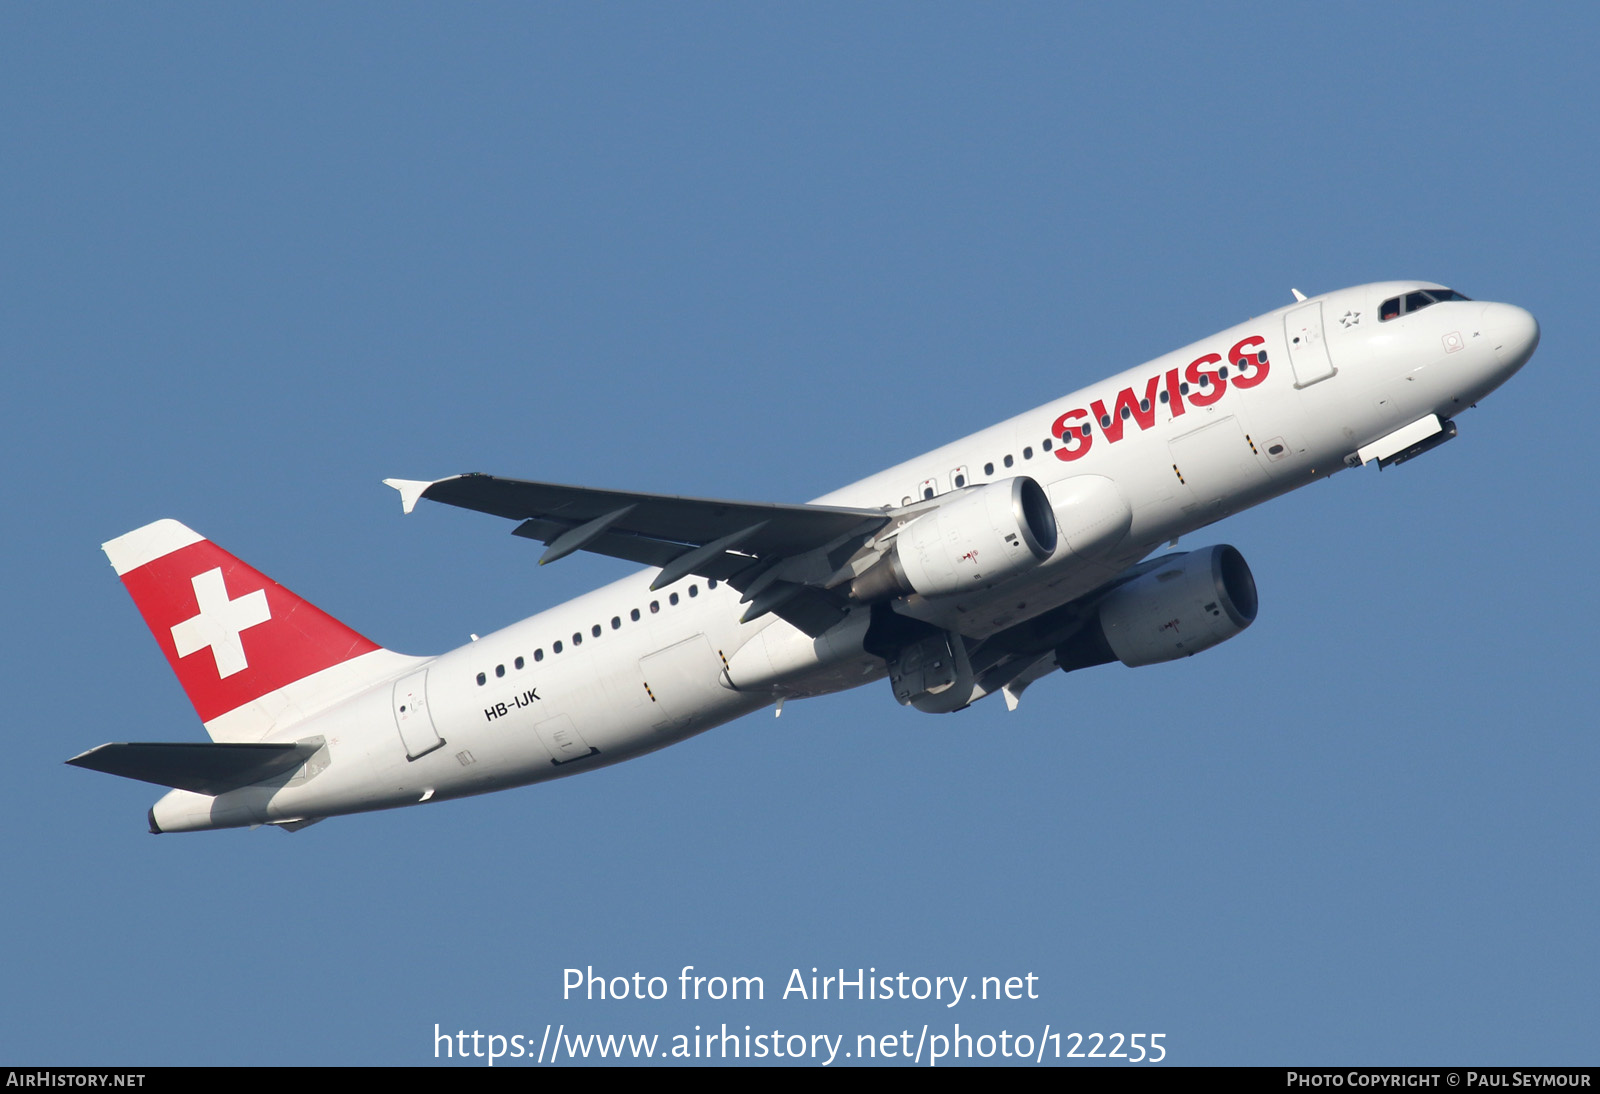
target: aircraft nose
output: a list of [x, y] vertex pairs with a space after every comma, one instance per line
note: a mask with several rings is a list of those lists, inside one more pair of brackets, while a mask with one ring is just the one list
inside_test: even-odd
[[1540, 341], [1540, 327], [1537, 320], [1525, 309], [1510, 304], [1492, 303], [1486, 306], [1483, 315], [1484, 333], [1488, 336], [1498, 361], [1509, 373], [1521, 368], [1531, 356]]

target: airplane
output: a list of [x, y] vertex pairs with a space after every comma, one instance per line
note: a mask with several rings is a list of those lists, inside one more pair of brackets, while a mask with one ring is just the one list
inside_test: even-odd
[[1010, 708], [1042, 676], [1118, 661], [1136, 668], [1194, 655], [1237, 635], [1256, 619], [1259, 594], [1243, 554], [1228, 544], [1152, 556], [1195, 530], [1351, 466], [1402, 464], [1457, 436], [1455, 418], [1516, 373], [1536, 350], [1541, 328], [1524, 308], [1476, 301], [1433, 282], [1397, 281], [1348, 288], [1295, 302], [871, 476], [808, 504], [753, 503], [597, 489], [467, 474], [432, 480], [389, 479], [408, 514], [423, 499], [513, 520], [512, 534], [544, 544], [541, 565], [584, 550], [644, 565], [647, 569], [434, 658], [387, 651], [175, 520], [158, 520], [102, 545], [203, 723], [211, 741], [106, 743], [66, 762], [171, 788], [148, 812], [152, 834], [265, 825], [293, 831], [332, 816], [457, 798], [564, 777], [643, 755], [764, 707], [888, 679], [897, 702], [927, 713], [954, 713], [998, 691]]

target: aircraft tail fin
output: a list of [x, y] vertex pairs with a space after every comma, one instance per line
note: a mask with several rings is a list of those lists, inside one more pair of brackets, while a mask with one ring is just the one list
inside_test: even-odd
[[391, 677], [418, 660], [389, 652], [179, 522], [160, 520], [105, 543], [103, 548], [214, 741], [252, 741], [379, 680]]

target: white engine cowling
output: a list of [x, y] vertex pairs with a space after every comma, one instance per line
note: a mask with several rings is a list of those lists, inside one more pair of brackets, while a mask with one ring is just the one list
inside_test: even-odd
[[1123, 664], [1135, 667], [1178, 659], [1210, 648], [1240, 633], [1254, 621], [1259, 603], [1253, 577], [1242, 555], [1232, 546], [1220, 545], [1178, 556], [1114, 590], [1099, 606], [1099, 622], [1108, 647]]
[[889, 554], [851, 584], [852, 596], [864, 601], [915, 593], [927, 597], [945, 596], [985, 588], [1039, 565], [1055, 551], [1058, 533], [1054, 513], [1044, 490], [1030, 477], [1017, 477], [969, 489], [900, 528]]

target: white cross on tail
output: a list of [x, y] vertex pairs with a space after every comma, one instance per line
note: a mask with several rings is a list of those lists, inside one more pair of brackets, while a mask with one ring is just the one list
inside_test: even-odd
[[221, 567], [193, 576], [192, 584], [200, 613], [172, 627], [171, 631], [178, 656], [183, 658], [210, 646], [220, 678], [226, 678], [248, 667], [240, 636], [242, 631], [268, 621], [271, 617], [265, 591], [259, 589], [236, 600], [229, 600], [225, 587]]

